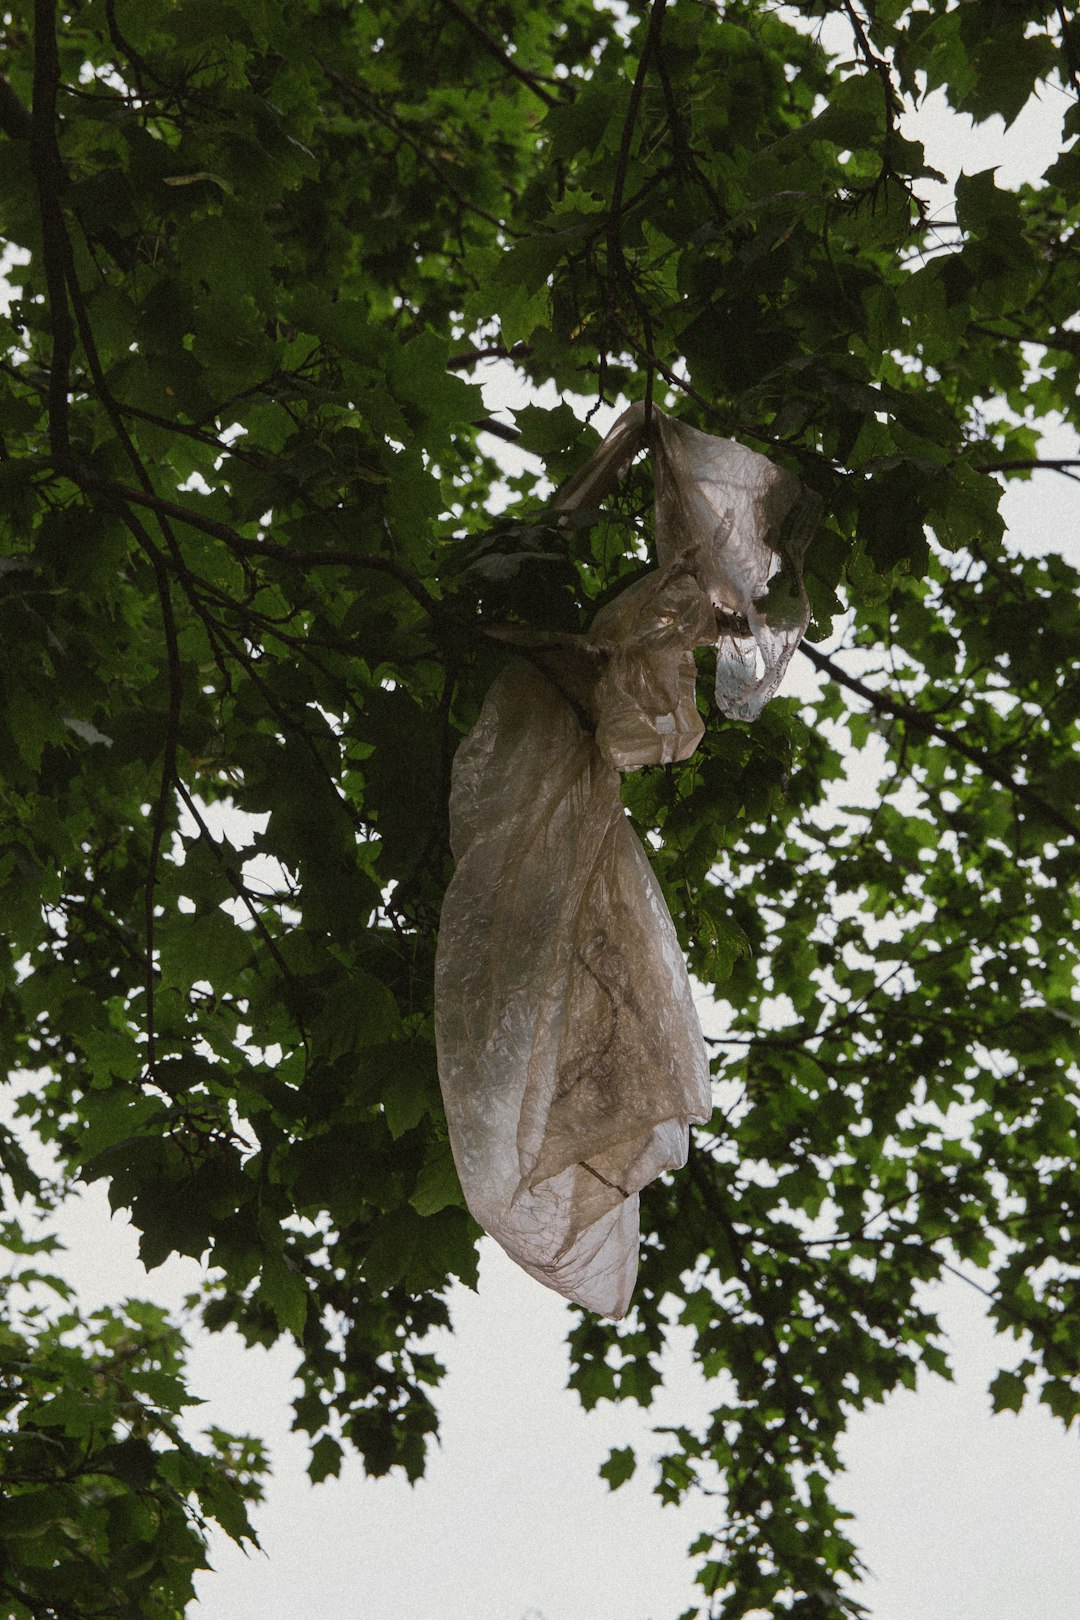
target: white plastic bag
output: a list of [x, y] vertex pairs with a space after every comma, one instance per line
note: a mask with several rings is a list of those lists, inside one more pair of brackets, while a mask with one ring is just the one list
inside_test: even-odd
[[514, 662], [494, 681], [477, 724], [454, 758], [450, 835], [457, 866], [443, 906], [436, 963], [436, 1018], [440, 1075], [458, 1173], [472, 1214], [524, 1269], [551, 1287], [602, 1315], [624, 1315], [637, 1273], [638, 1190], [660, 1173], [685, 1163], [689, 1124], [710, 1114], [708, 1064], [682, 953], [663, 897], [619, 800], [619, 775], [579, 723], [573, 707], [546, 675], [526, 663]]
[[792, 474], [734, 441], [710, 436], [654, 410], [654, 468], [656, 487], [656, 548], [661, 564], [681, 552], [689, 552], [700, 584], [720, 613], [715, 696], [721, 712], [730, 718], [754, 720], [775, 693], [809, 621], [809, 608], [802, 577], [802, 554], [820, 519], [823, 503]]
[[[493, 682], [480, 717], [454, 760], [450, 812], [455, 873], [444, 900], [436, 962], [436, 1027], [440, 1076], [457, 1170], [471, 1212], [523, 1268], [552, 1288], [604, 1316], [624, 1315], [637, 1277], [638, 1191], [657, 1175], [685, 1164], [690, 1124], [707, 1120], [711, 1108], [708, 1064], [684, 959], [662, 893], [620, 803], [618, 771], [689, 758], [704, 731], [694, 694], [694, 646], [719, 640], [717, 694], [725, 714], [752, 719], [775, 690], [807, 619], [800, 556], [820, 509], [795, 478], [731, 441], [712, 439], [654, 412], [657, 547], [660, 564], [600, 611], [586, 640], [532, 636], [533, 664], [515, 661]], [[626, 411], [586, 467], [559, 491], [555, 504], [564, 511], [598, 504], [622, 476], [644, 440], [644, 408]]]
[[[802, 557], [821, 516], [822, 501], [791, 473], [735, 441], [706, 434], [654, 408], [649, 435], [655, 482], [655, 543], [661, 567], [682, 556], [719, 614], [716, 634], [702, 639], [717, 641], [716, 699], [721, 712], [731, 719], [754, 720], [775, 693], [809, 620], [809, 607], [802, 579]], [[624, 475], [646, 438], [644, 406], [638, 402], [624, 412], [588, 463], [559, 492], [554, 503], [563, 511], [598, 505]]]

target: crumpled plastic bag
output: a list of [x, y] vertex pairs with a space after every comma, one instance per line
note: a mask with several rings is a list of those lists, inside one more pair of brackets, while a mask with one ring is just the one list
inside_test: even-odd
[[[735, 441], [705, 434], [653, 407], [650, 435], [655, 484], [655, 543], [661, 566], [683, 553], [718, 613], [717, 642], [716, 700], [721, 712], [731, 719], [754, 720], [777, 689], [809, 621], [809, 605], [802, 578], [802, 557], [821, 516], [823, 502], [791, 473]], [[562, 510], [597, 506], [623, 476], [646, 439], [645, 406], [638, 401], [620, 417], [592, 458], [558, 493], [554, 504]]]
[[648, 574], [625, 589], [595, 616], [588, 645], [604, 659], [590, 700], [596, 724], [595, 741], [602, 755], [621, 772], [654, 763], [673, 763], [690, 757], [705, 731], [695, 696], [696, 668], [692, 648], [712, 640], [716, 632], [710, 604], [681, 559], [675, 559], [665, 569]]
[[[513, 661], [492, 684], [479, 719], [454, 758], [449, 826], [456, 869], [444, 900], [436, 960], [435, 1009], [439, 1070], [455, 1162], [470, 1211], [520, 1266], [548, 1286], [603, 1316], [621, 1317], [628, 1307], [638, 1267], [638, 1191], [657, 1176], [686, 1163], [690, 1124], [707, 1121], [711, 1108], [708, 1062], [682, 951], [661, 891], [620, 802], [619, 771], [689, 758], [704, 732], [694, 693], [694, 647], [716, 641], [721, 608], [718, 688], [725, 713], [752, 718], [775, 689], [807, 618], [799, 563], [817, 506], [792, 476], [730, 441], [712, 439], [654, 412], [659, 568], [639, 579], [597, 614], [587, 639], [529, 637], [533, 662]], [[558, 492], [555, 503], [563, 511], [597, 505], [624, 474], [645, 436], [642, 407], [626, 412], [586, 467]], [[787, 591], [772, 588], [783, 570]]]
[[440, 1076], [458, 1174], [474, 1217], [533, 1277], [600, 1314], [620, 1317], [628, 1307], [638, 1264], [638, 1190], [662, 1172], [686, 1163], [689, 1123], [706, 1120], [711, 1109], [708, 1064], [682, 952], [658, 884], [620, 802], [618, 773], [580, 723], [573, 705], [542, 670], [515, 660], [491, 686], [479, 720], [454, 757], [450, 836], [457, 866], [442, 909], [436, 965], [436, 1022]]

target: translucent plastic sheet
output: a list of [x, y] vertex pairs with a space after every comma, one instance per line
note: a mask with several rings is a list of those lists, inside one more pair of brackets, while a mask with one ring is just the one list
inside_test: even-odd
[[683, 957], [663, 897], [619, 800], [619, 775], [578, 721], [574, 708], [547, 676], [530, 665], [514, 661], [493, 684], [478, 722], [454, 759], [450, 834], [457, 864], [441, 917], [436, 970], [436, 1014], [440, 1074], [457, 1168], [471, 1211], [516, 1261], [539, 1280], [602, 1315], [624, 1315], [637, 1274], [638, 1190], [660, 1173], [685, 1163], [689, 1122], [707, 1119], [711, 1107], [707, 1060]]
[[[704, 639], [717, 641], [716, 703], [728, 718], [754, 720], [776, 691], [810, 618], [802, 576], [802, 556], [821, 516], [822, 502], [792, 474], [739, 443], [700, 432], [654, 408], [649, 436], [656, 490], [655, 541], [661, 566], [682, 555], [719, 614], [716, 633]], [[644, 405], [636, 403], [623, 414], [589, 462], [559, 492], [555, 503], [564, 510], [596, 506], [623, 476], [646, 438]]]
[[[654, 412], [658, 569], [639, 579], [598, 614], [587, 639], [532, 637], [532, 662], [511, 662], [490, 688], [480, 718], [454, 759], [450, 814], [455, 873], [443, 904], [436, 964], [436, 1027], [441, 1081], [457, 1169], [472, 1214], [521, 1266], [548, 1286], [600, 1314], [619, 1317], [627, 1310], [638, 1266], [638, 1191], [657, 1175], [685, 1164], [690, 1123], [706, 1121], [711, 1109], [708, 1063], [682, 952], [658, 884], [620, 803], [619, 771], [688, 758], [704, 731], [694, 697], [694, 646], [719, 640], [717, 690], [722, 709], [732, 717], [753, 718], [777, 686], [808, 617], [799, 561], [819, 508], [793, 477], [731, 441], [712, 439]], [[624, 474], [644, 439], [644, 411], [638, 406], [625, 413], [591, 460], [555, 497], [563, 511], [597, 505]]]
[[822, 502], [789, 472], [734, 441], [712, 437], [655, 411], [656, 546], [661, 564], [679, 551], [691, 551], [698, 580], [720, 612], [715, 695], [720, 712], [731, 718], [754, 720], [776, 691], [809, 620], [809, 606], [802, 579], [802, 556], [821, 516]]

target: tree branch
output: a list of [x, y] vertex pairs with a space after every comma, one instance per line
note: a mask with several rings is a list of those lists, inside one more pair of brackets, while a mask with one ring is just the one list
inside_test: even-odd
[[868, 68], [875, 73], [881, 83], [884, 97], [886, 125], [886, 155], [895, 135], [896, 119], [902, 105], [887, 62], [874, 51], [866, 32], [865, 27], [851, 0], [841, 0], [841, 6], [850, 23], [860, 52]]
[[127, 522], [153, 566], [161, 611], [167, 657], [169, 698], [161, 777], [153, 814], [150, 854], [144, 892], [146, 1035], [146, 1074], [156, 1081], [155, 971], [154, 958], [155, 932], [155, 891], [170, 795], [177, 780], [177, 759], [181, 710], [181, 665], [176, 624], [165, 560], [134, 513], [127, 512]]
[[521, 438], [520, 431], [511, 425], [503, 423], [494, 418], [489, 417], [471, 424], [479, 430], [501, 439], [509, 443], [515, 443]]
[[509, 347], [503, 344], [472, 350], [450, 358], [447, 363], [447, 369], [454, 372], [469, 370], [482, 360], [494, 358], [516, 360], [528, 358], [533, 352], [531, 346], [520, 341]]
[[75, 343], [75, 331], [66, 293], [69, 247], [59, 201], [66, 180], [56, 138], [56, 105], [60, 79], [60, 66], [55, 27], [55, 0], [34, 0], [35, 47], [34, 52], [33, 105], [30, 140], [32, 165], [42, 229], [44, 270], [52, 328], [52, 349], [49, 378], [48, 405], [50, 447], [57, 465], [63, 468], [70, 460], [68, 417], [69, 374]]
[[0, 129], [12, 139], [29, 140], [33, 139], [33, 121], [31, 113], [25, 107], [4, 76], [0, 74]]
[[154, 511], [158, 515], [184, 524], [221, 541], [237, 555], [274, 561], [302, 569], [311, 566], [362, 567], [395, 577], [434, 618], [440, 615], [441, 605], [407, 569], [392, 559], [333, 550], [319, 551], [302, 551], [271, 542], [247, 539], [229, 525], [202, 515], [190, 508], [150, 492], [143, 491], [104, 477], [83, 466], [74, 466], [70, 474], [82, 489], [98, 492], [114, 502], [128, 503]]
[[1029, 785], [1018, 781], [990, 752], [964, 741], [956, 732], [943, 726], [916, 706], [891, 698], [844, 670], [816, 647], [804, 641], [800, 643], [800, 650], [814, 665], [840, 684], [865, 700], [875, 711], [892, 715], [926, 735], [934, 737], [975, 765], [985, 774], [1005, 788], [1016, 799], [1029, 806], [1043, 818], [1072, 838], [1080, 840], [1080, 826], [1051, 804]]
[[[651, 312], [639, 294], [626, 262], [622, 241], [623, 198], [629, 164], [630, 152], [650, 63], [657, 51], [667, 0], [652, 0], [647, 33], [638, 63], [623, 126], [607, 226], [608, 279], [619, 278], [626, 284], [642, 322], [646, 353], [651, 355], [654, 345]], [[645, 398], [645, 427], [647, 432], [651, 424], [654, 367], [651, 361], [647, 364]]]
[[621, 235], [621, 218], [625, 185], [629, 163], [630, 150], [650, 61], [653, 55], [661, 28], [667, 0], [653, 0], [646, 37], [639, 60], [623, 126], [613, 188], [608, 231], [609, 249], [621, 264], [622, 258]]
[[[237, 897], [245, 907], [257, 932], [263, 940], [284, 981], [295, 987], [295, 978], [281, 954], [277, 942], [269, 931], [261, 914], [252, 901], [250, 893], [240, 874], [231, 866], [218, 841], [214, 837], [191, 794], [177, 774], [175, 785], [181, 799], [195, 822], [199, 834], [222, 869]], [[298, 1022], [303, 1034], [303, 1025], [298, 1017]]]
[[483, 45], [486, 50], [548, 107], [559, 105], [558, 99], [545, 89], [539, 81], [538, 76], [523, 67], [514, 59], [491, 33], [456, 0], [441, 1]]
[[458, 202], [462, 208], [509, 235], [522, 235], [511, 230], [504, 222], [475, 203], [458, 186], [442, 164], [427, 151], [402, 122], [384, 109], [359, 85], [340, 74], [316, 53], [315, 59], [329, 80], [350, 100], [355, 102], [399, 139], [411, 148], [417, 156], [438, 178], [441, 184]]
[[1080, 96], [1080, 64], [1066, 9], [1061, 0], [1057, 0], [1056, 10], [1061, 26], [1062, 46], [1071, 82], [1078, 96]]
[[752, 1307], [761, 1318], [762, 1330], [772, 1355], [775, 1367], [775, 1382], [782, 1391], [788, 1422], [797, 1425], [805, 1407], [805, 1396], [793, 1379], [785, 1352], [779, 1340], [774, 1319], [762, 1292], [752, 1261], [747, 1260], [743, 1245], [743, 1240], [718, 1192], [710, 1172], [714, 1162], [692, 1145], [687, 1161], [689, 1174], [705, 1207], [715, 1218], [726, 1236], [737, 1273], [746, 1290]]
[[990, 463], [973, 463], [977, 471], [990, 473], [1028, 470], [1035, 471], [1043, 470], [1056, 472], [1074, 481], [1080, 481], [1080, 477], [1070, 469], [1080, 468], [1080, 458], [1036, 458], [1013, 458]]

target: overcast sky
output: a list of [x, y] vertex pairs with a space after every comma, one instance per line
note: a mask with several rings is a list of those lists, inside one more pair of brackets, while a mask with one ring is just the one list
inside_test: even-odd
[[[194, 1350], [192, 1385], [209, 1400], [192, 1421], [262, 1434], [269, 1442], [275, 1470], [267, 1504], [256, 1516], [264, 1552], [244, 1556], [222, 1539], [215, 1546], [216, 1573], [199, 1581], [201, 1620], [640, 1620], [672, 1620], [696, 1600], [685, 1545], [709, 1522], [708, 1501], [663, 1510], [651, 1495], [654, 1424], [690, 1420], [707, 1409], [709, 1396], [678, 1339], [673, 1346], [668, 1382], [652, 1412], [607, 1406], [587, 1417], [566, 1390], [568, 1306], [517, 1269], [485, 1239], [478, 1295], [458, 1288], [451, 1301], [455, 1332], [437, 1339], [449, 1371], [441, 1398], [442, 1443], [419, 1485], [368, 1481], [351, 1460], [339, 1480], [311, 1489], [304, 1474], [306, 1446], [288, 1432], [288, 1402], [295, 1351], [245, 1351], [234, 1335], [202, 1335]], [[998, 1361], [1020, 1358], [1012, 1344], [995, 1347], [976, 1292], [953, 1282], [929, 1301], [940, 1306], [955, 1351], [956, 1383], [929, 1380], [851, 1423], [841, 1497], [856, 1516], [855, 1538], [874, 1574], [862, 1595], [876, 1620], [1080, 1620], [1080, 1447], [1042, 1409], [990, 1419], [986, 1384]], [[134, 1235], [121, 1216], [111, 1220], [100, 1186], [61, 1219], [69, 1272], [88, 1307], [132, 1293], [177, 1303], [199, 1277], [193, 1263], [173, 1262], [146, 1277], [137, 1261]], [[1043, 107], [1023, 116], [1007, 139], [994, 123], [973, 134], [932, 105], [914, 127], [937, 165], [953, 175], [1001, 162], [1006, 183], [1040, 169], [1056, 145], [1065, 98], [1052, 91]], [[1012, 538], [1023, 550], [1063, 549], [1080, 562], [1080, 486], [1044, 474], [1005, 497]], [[595, 1473], [610, 1445], [638, 1446], [644, 1461], [632, 1483], [613, 1495]], [[1075, 453], [1075, 439], [1062, 434], [1046, 453]]]

